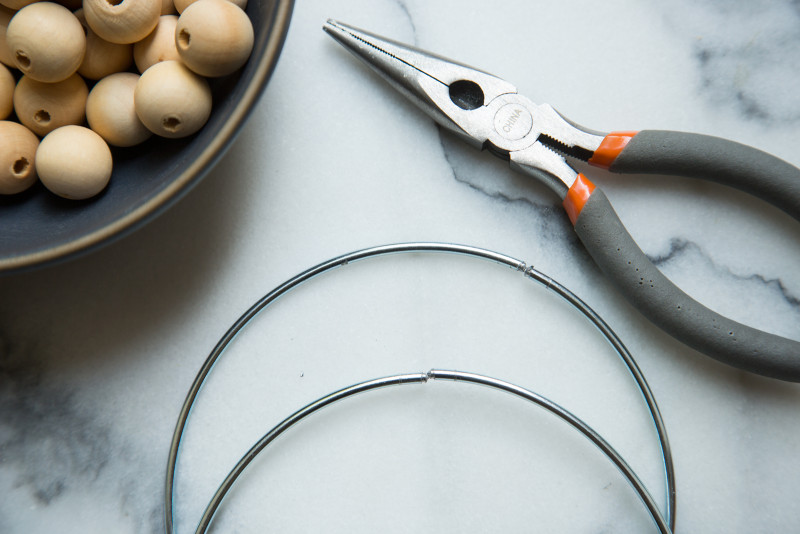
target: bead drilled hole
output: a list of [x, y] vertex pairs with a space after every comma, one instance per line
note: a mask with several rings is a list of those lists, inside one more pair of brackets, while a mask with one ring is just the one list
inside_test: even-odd
[[12, 166], [12, 172], [14, 176], [19, 177], [23, 177], [28, 174], [28, 170], [30, 166], [28, 159], [24, 157], [21, 157], [15, 161]]
[[190, 45], [191, 39], [191, 35], [186, 29], [182, 29], [178, 34], [177, 43], [180, 48], [184, 50], [188, 49]]
[[15, 58], [17, 63], [21, 68], [25, 69], [29, 68], [31, 63], [29, 58], [23, 51], [17, 50], [15, 53]]
[[124, 0], [106, 0], [109, 5], [113, 7], [118, 6], [123, 3]]
[[44, 110], [45, 109], [40, 109], [34, 114], [34, 118], [35, 122], [42, 125], [46, 125], [50, 123], [51, 117], [48, 111]]
[[162, 125], [164, 129], [170, 132], [176, 132], [180, 129], [181, 125], [181, 120], [173, 116], [169, 116], [162, 119]]

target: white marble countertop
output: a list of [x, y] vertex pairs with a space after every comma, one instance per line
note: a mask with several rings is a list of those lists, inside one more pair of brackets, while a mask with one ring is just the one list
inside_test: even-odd
[[[487, 153], [478, 152], [441, 130], [320, 31], [329, 16], [504, 76], [535, 102], [548, 102], [570, 119], [597, 130], [676, 129], [723, 136], [764, 149], [800, 166], [800, 5], [796, 2], [681, 0], [657, 3], [631, 0], [539, 2], [304, 0], [297, 3], [285, 49], [268, 89], [234, 146], [212, 172], [178, 205], [129, 237], [82, 258], [0, 281], [0, 533], [144, 533], [163, 531], [163, 484], [168, 447], [181, 403], [199, 367], [216, 342], [240, 314], [275, 285], [318, 262], [359, 248], [402, 241], [443, 241], [480, 246], [520, 258], [568, 286], [605, 318], [636, 357], [660, 404], [673, 449], [678, 488], [677, 533], [797, 532], [800, 527], [800, 386], [748, 375], [715, 362], [663, 334], [619, 296], [582, 248], [553, 194]], [[340, 387], [387, 374], [454, 368], [507, 379], [546, 395], [594, 425], [635, 468], [660, 504], [665, 495], [654, 433], [633, 383], [603, 339], [565, 302], [507, 269], [462, 257], [414, 255], [362, 262], [315, 280], [266, 311], [230, 348], [203, 390], [190, 420], [177, 479], [177, 533], [193, 532], [203, 508], [235, 460], [267, 429], [304, 404]], [[531, 405], [487, 390], [442, 384], [384, 390], [329, 409], [281, 438], [245, 474], [215, 519], [214, 532], [656, 532], [643, 507], [619, 474], [589, 443]], [[759, 328], [800, 340], [800, 225], [787, 215], [749, 196], [716, 184], [677, 178], [624, 176], [592, 171], [637, 242], [679, 286], [715, 310]]]

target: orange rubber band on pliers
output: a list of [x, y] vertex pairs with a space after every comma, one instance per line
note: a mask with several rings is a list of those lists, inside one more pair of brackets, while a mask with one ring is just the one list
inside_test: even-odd
[[620, 132], [613, 132], [607, 135], [603, 140], [600, 145], [595, 151], [593, 155], [588, 161], [589, 164], [606, 169], [608, 169], [617, 157], [627, 145], [630, 141], [639, 131], [622, 131]]

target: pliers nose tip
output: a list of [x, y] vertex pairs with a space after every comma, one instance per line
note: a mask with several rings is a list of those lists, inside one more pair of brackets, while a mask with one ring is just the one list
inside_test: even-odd
[[324, 31], [333, 37], [338, 40], [337, 35], [345, 32], [345, 27], [334, 19], [330, 18], [325, 21], [322, 27], [323, 31]]
[[325, 32], [350, 51], [355, 53], [359, 46], [365, 44], [363, 41], [359, 42], [357, 38], [357, 33], [353, 31], [356, 28], [351, 28], [346, 25], [339, 22], [334, 19], [328, 18], [322, 27], [323, 31]]
[[[487, 139], [487, 131], [483, 125], [486, 113], [479, 113], [487, 104], [501, 95], [516, 93], [516, 88], [506, 81], [487, 73], [417, 48], [329, 19], [323, 26], [323, 30], [416, 104], [439, 124], [452, 131], [474, 146], [483, 147]], [[481, 115], [483, 120], [479, 120], [475, 115]]]

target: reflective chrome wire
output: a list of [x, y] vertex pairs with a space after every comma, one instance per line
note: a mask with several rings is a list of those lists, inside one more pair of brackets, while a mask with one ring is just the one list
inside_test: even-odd
[[655, 502], [640, 479], [614, 448], [583, 421], [559, 405], [531, 391], [508, 382], [482, 375], [458, 371], [432, 370], [426, 373], [396, 375], [362, 382], [337, 391], [321, 398], [302, 408], [274, 427], [266, 434], [243, 456], [218, 488], [205, 510], [195, 534], [206, 534], [215, 513], [230, 489], [249, 464], [271, 443], [287, 430], [308, 416], [343, 399], [365, 392], [389, 386], [419, 383], [425, 383], [429, 380], [445, 380], [476, 384], [503, 391], [527, 400], [554, 414], [580, 432], [602, 451], [615, 465], [631, 485], [646, 507], [661, 534], [672, 534], [670, 528]]
[[276, 300], [301, 284], [335, 268], [368, 258], [400, 253], [448, 253], [485, 259], [512, 268], [557, 294], [578, 310], [595, 326], [611, 345], [625, 364], [642, 394], [652, 418], [658, 437], [662, 455], [667, 496], [664, 514], [670, 529], [674, 531], [676, 511], [676, 492], [674, 468], [665, 426], [653, 394], [642, 373], [631, 354], [610, 326], [591, 308], [567, 288], [552, 278], [519, 260], [493, 251], [466, 245], [430, 242], [412, 242], [377, 246], [348, 253], [321, 263], [291, 278], [275, 288], [252, 305], [228, 330], [218, 342], [203, 364], [189, 390], [178, 417], [170, 448], [165, 479], [165, 534], [174, 534], [173, 504], [174, 482], [181, 439], [193, 405], [205, 381], [214, 365], [237, 334], [260, 312]]

